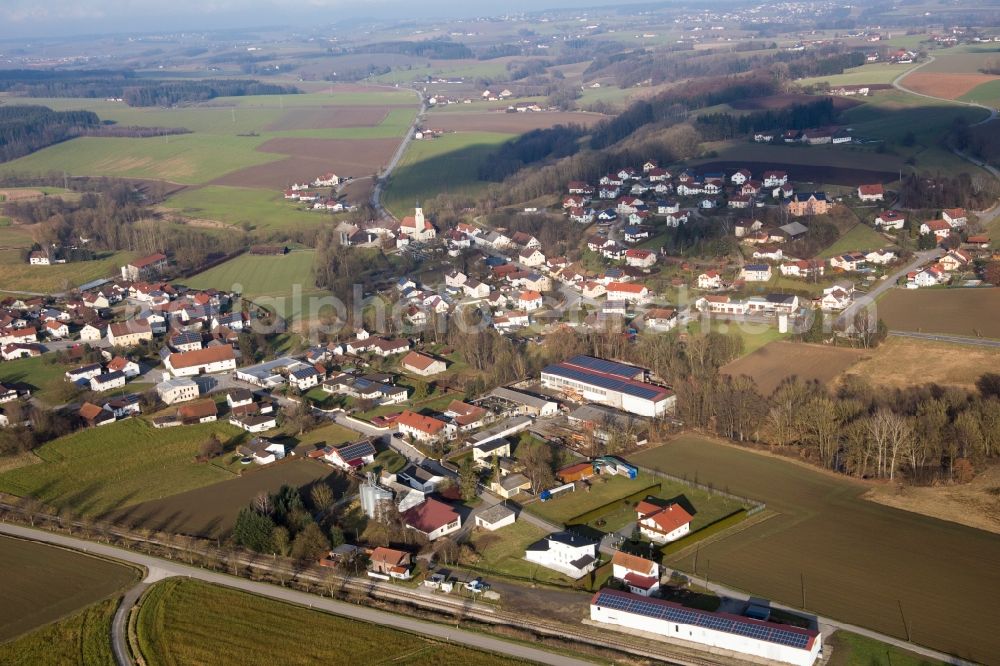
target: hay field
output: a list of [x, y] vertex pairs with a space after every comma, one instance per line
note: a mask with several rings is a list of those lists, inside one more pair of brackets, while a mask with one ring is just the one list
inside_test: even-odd
[[863, 357], [861, 351], [853, 349], [782, 341], [774, 341], [743, 357], [727, 364], [721, 369], [724, 374], [734, 377], [745, 375], [753, 378], [762, 394], [769, 395], [784, 380], [795, 377], [804, 382], [817, 381], [823, 384], [827, 384], [856, 363]]

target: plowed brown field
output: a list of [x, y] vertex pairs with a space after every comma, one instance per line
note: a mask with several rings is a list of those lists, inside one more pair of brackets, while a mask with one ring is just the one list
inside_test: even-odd
[[957, 99], [981, 84], [996, 80], [1000, 77], [985, 74], [971, 73], [946, 73], [917, 71], [905, 77], [902, 82], [905, 87], [919, 93], [946, 99]]

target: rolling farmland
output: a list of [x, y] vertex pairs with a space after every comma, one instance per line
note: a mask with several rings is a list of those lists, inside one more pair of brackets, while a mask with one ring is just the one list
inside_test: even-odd
[[745, 375], [753, 378], [762, 394], [770, 395], [781, 382], [792, 377], [796, 377], [803, 382], [816, 381], [826, 384], [855, 364], [863, 356], [860, 350], [782, 341], [774, 341], [756, 350], [752, 353], [729, 363], [721, 368], [724, 374], [735, 377]]
[[[995, 614], [993, 597], [983, 591], [1000, 588], [1000, 575], [993, 563], [1000, 560], [1000, 536], [864, 501], [865, 483], [815, 471], [794, 462], [744, 450], [697, 436], [686, 436], [631, 457], [637, 464], [660, 466], [670, 473], [689, 476], [765, 502], [779, 514], [757, 525], [700, 548], [699, 572], [704, 574], [709, 566], [712, 579], [798, 607], [804, 595], [806, 609], [905, 638], [899, 608], [902, 604], [913, 641], [976, 661], [987, 661], [1000, 652], [1000, 637], [993, 629]], [[687, 553], [666, 562], [693, 571], [694, 553]]]
[[0, 474], [0, 491], [23, 497], [33, 497], [55, 508], [65, 508], [84, 516], [100, 516], [119, 508], [167, 496], [232, 478], [232, 474], [215, 465], [195, 462], [199, 444], [214, 433], [225, 443], [240, 435], [236, 428], [222, 422], [155, 430], [143, 420], [133, 418], [96, 429], [82, 430], [47, 443], [35, 451], [40, 462]]
[[4, 582], [0, 589], [0, 641], [5, 641], [76, 612], [123, 589], [138, 579], [138, 572], [132, 568], [80, 553], [37, 543], [8, 537], [0, 537], [0, 567], [4, 572]]
[[114, 659], [111, 646], [110, 635], [112, 619], [119, 601], [117, 598], [109, 598], [86, 608], [69, 617], [57, 621], [20, 636], [8, 642], [0, 644], [0, 662], [8, 666], [36, 666], [40, 664], [79, 664], [83, 666], [112, 664]]

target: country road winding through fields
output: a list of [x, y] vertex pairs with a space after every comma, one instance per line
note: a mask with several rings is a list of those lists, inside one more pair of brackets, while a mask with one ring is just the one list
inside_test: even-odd
[[370, 202], [379, 218], [395, 218], [383, 205], [382, 200], [384, 187], [389, 181], [390, 176], [401, 160], [409, 144], [413, 139], [415, 131], [428, 109], [427, 102], [422, 93], [415, 91], [420, 98], [420, 108], [393, 156], [381, 175], [375, 181]]

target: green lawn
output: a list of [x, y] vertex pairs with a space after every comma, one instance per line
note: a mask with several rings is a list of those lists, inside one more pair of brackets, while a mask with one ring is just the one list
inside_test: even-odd
[[267, 256], [244, 254], [185, 280], [188, 286], [201, 289], [210, 288], [239, 291], [242, 295], [261, 305], [274, 309], [281, 317], [296, 318], [310, 311], [310, 299], [330, 294], [315, 287], [312, 274], [314, 250], [298, 250], [282, 256]]
[[166, 200], [164, 205], [190, 217], [214, 220], [240, 226], [247, 224], [254, 229], [266, 231], [318, 226], [331, 220], [331, 215], [325, 212], [305, 210], [298, 202], [285, 200], [281, 192], [273, 190], [208, 185], [203, 187], [186, 189]]
[[56, 508], [66, 508], [80, 515], [99, 516], [119, 508], [197, 488], [232, 477], [218, 466], [195, 462], [199, 444], [213, 434], [230, 443], [241, 432], [222, 422], [157, 430], [141, 419], [129, 419], [94, 429], [85, 429], [47, 443], [35, 451], [41, 462], [0, 474], [0, 490], [19, 496], [30, 496]]
[[[710, 330], [720, 333], [727, 333], [739, 335], [743, 340], [743, 354], [746, 355], [773, 341], [787, 338], [790, 334], [783, 334], [779, 332], [775, 324], [762, 324], [750, 322], [730, 322], [722, 320], [711, 320], [709, 326]], [[688, 324], [687, 330], [693, 334], [704, 332], [706, 327], [701, 318]]]
[[53, 355], [44, 355], [39, 357], [22, 359], [0, 363], [0, 382], [22, 382], [33, 386], [33, 397], [52, 405], [61, 404], [72, 397], [77, 391], [65, 378], [65, 372], [79, 365], [55, 363]]
[[330, 423], [306, 432], [301, 435], [289, 434], [274, 438], [284, 443], [295, 447], [297, 455], [304, 455], [310, 450], [322, 445], [337, 445], [361, 438], [356, 432], [334, 423]]
[[858, 223], [829, 247], [822, 251], [818, 256], [825, 259], [852, 251], [868, 251], [882, 248], [890, 244], [882, 235], [866, 224]]
[[512, 577], [566, 585], [571, 585], [573, 580], [556, 572], [524, 559], [526, 548], [547, 534], [545, 530], [525, 520], [521, 520], [495, 531], [475, 530], [471, 537], [471, 544], [481, 558], [473, 565], [478, 569]]
[[442, 193], [473, 195], [483, 193], [488, 184], [478, 178], [478, 169], [500, 144], [512, 138], [510, 134], [477, 132], [460, 132], [446, 135], [432, 141], [415, 141], [410, 143], [404, 156], [391, 178], [385, 193], [385, 205], [397, 216], [405, 215], [420, 200], [426, 200]]
[[114, 277], [120, 273], [120, 267], [135, 257], [133, 252], [102, 253], [96, 260], [46, 266], [32, 266], [21, 260], [19, 251], [14, 255], [8, 256], [6, 261], [0, 264], [0, 290], [22, 291], [44, 293], [60, 292], [72, 289], [96, 279]]
[[293, 665], [354, 663], [433, 664], [440, 666], [497, 666], [524, 662], [449, 644], [443, 644], [424, 637], [377, 625], [369, 624], [197, 581], [171, 579], [156, 584], [142, 600], [137, 620], [137, 636], [143, 662], [149, 666], [181, 664], [213, 664], [219, 666], [269, 666], [277, 663]]
[[945, 662], [934, 660], [858, 634], [838, 630], [828, 640], [827, 644], [833, 651], [827, 666], [853, 666], [861, 664], [868, 666], [944, 666]]
[[656, 482], [656, 478], [648, 474], [640, 474], [637, 479], [631, 480], [623, 476], [596, 476], [591, 479], [590, 491], [580, 488], [572, 492], [568, 492], [545, 502], [537, 501], [526, 505], [525, 509], [545, 519], [555, 523], [563, 523], [577, 516], [638, 492]]

